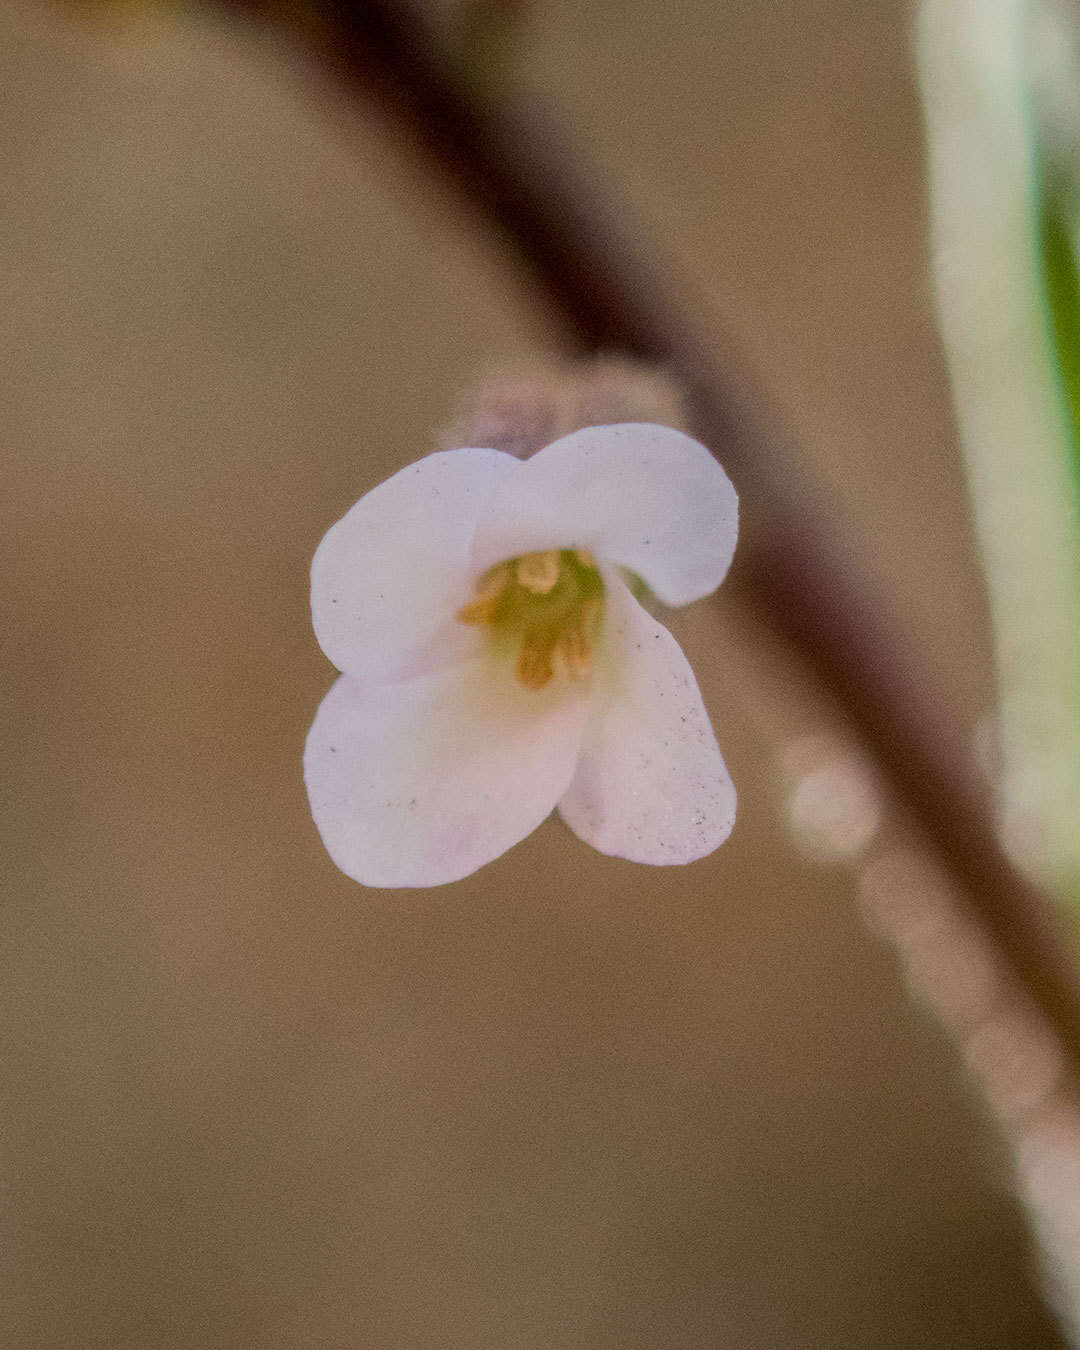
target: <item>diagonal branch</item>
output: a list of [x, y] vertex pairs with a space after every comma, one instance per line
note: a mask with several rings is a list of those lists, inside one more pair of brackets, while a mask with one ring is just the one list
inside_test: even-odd
[[582, 350], [616, 350], [657, 363], [679, 379], [689, 396], [699, 437], [719, 451], [742, 497], [743, 537], [730, 581], [797, 652], [850, 718], [894, 794], [980, 913], [1004, 960], [1052, 1025], [1080, 1075], [1080, 985], [1059, 914], [1007, 858], [995, 832], [993, 803], [972, 763], [966, 740], [889, 624], [878, 598], [866, 587], [792, 459], [759, 421], [754, 390], [695, 325], [639, 242], [629, 237], [616, 208], [555, 117], [540, 103], [508, 89], [496, 95], [455, 74], [452, 59], [408, 4], [387, 0], [324, 0], [321, 57], [348, 91], [377, 96], [381, 110], [395, 116], [401, 131], [459, 191], [467, 205], [516, 250]]

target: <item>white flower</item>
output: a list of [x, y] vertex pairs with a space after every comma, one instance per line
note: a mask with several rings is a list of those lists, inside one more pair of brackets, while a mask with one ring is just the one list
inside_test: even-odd
[[523, 461], [498, 451], [469, 448], [432, 454], [400, 471], [361, 499], [323, 538], [312, 564], [312, 611], [317, 640], [342, 674], [324, 699], [308, 736], [303, 766], [314, 819], [332, 859], [349, 876], [370, 886], [429, 886], [461, 879], [533, 832], [555, 807], [576, 835], [602, 852], [649, 864], [684, 863], [707, 855], [726, 839], [734, 823], [736, 797], [688, 662], [672, 636], [641, 607], [624, 579], [642, 579], [661, 602], [680, 606], [713, 592], [727, 572], [737, 535], [737, 499], [730, 481], [704, 446], [667, 427], [635, 423], [578, 430]]

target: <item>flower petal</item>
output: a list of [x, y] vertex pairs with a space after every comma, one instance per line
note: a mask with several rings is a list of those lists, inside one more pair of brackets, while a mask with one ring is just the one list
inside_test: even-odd
[[472, 556], [481, 570], [507, 557], [557, 547], [582, 547], [641, 575], [661, 601], [678, 606], [711, 593], [723, 580], [731, 561], [737, 537], [737, 497], [728, 477], [705, 446], [670, 428], [641, 422], [579, 430], [549, 445], [521, 466], [521, 472], [501, 477], [478, 526]]
[[305, 779], [316, 824], [333, 861], [350, 877], [371, 887], [434, 886], [465, 877], [531, 833], [550, 813], [572, 778], [588, 705], [586, 690], [573, 685], [532, 693], [513, 680], [507, 668], [486, 655], [450, 669], [373, 689], [342, 675], [323, 700], [309, 734], [304, 755]]
[[312, 563], [312, 616], [317, 639], [334, 666], [360, 680], [373, 682], [412, 675], [459, 660], [476, 649], [479, 635], [454, 619], [458, 609], [470, 599], [475, 572], [470, 561], [470, 549], [477, 521], [499, 479], [522, 468], [514, 457], [485, 448], [437, 452], [405, 468], [364, 496], [324, 535]]
[[637, 862], [657, 864], [687, 863], [710, 853], [727, 839], [735, 820], [736, 793], [718, 747], [692, 669], [674, 638], [638, 604], [617, 576], [607, 575], [603, 644], [576, 773], [558, 809], [565, 822], [579, 837], [600, 851]]

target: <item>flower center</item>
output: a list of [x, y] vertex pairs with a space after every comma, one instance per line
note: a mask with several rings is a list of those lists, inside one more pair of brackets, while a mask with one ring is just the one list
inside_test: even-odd
[[496, 565], [478, 579], [475, 598], [458, 612], [457, 618], [466, 624], [489, 627], [497, 637], [518, 644], [516, 676], [528, 689], [542, 689], [556, 673], [572, 679], [583, 679], [592, 671], [594, 647], [603, 607], [603, 580], [590, 551], [563, 549], [525, 554]]

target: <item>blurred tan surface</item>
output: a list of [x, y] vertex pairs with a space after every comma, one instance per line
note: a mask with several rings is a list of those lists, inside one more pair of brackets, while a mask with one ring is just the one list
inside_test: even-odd
[[[776, 757], [787, 723], [755, 682], [746, 619], [706, 605], [672, 624], [695, 664], [742, 799], [736, 834], [716, 856], [691, 868], [655, 872], [593, 855], [554, 822], [473, 879], [436, 892], [366, 892], [335, 872], [312, 829], [298, 765], [303, 736], [332, 674], [309, 633], [306, 567], [319, 536], [365, 489], [426, 449], [478, 367], [555, 348], [559, 334], [492, 241], [473, 239], [447, 200], [370, 123], [335, 124], [267, 44], [214, 23], [176, 20], [116, 39], [17, 0], [0, 15], [0, 324], [5, 352], [2, 523], [5, 905], [2, 1341], [14, 1347], [180, 1347], [567, 1348], [1051, 1347], [1060, 1344], [1038, 1299], [1001, 1156], [940, 1033], [907, 1001], [889, 955], [859, 927], [849, 872], [812, 866], [788, 842]], [[903, 7], [828, 3], [649, 6], [544, 0], [528, 42], [529, 70], [564, 102], [673, 268], [726, 317], [947, 694], [974, 720], [991, 698], [983, 613], [923, 273], [919, 125], [906, 63]]]

